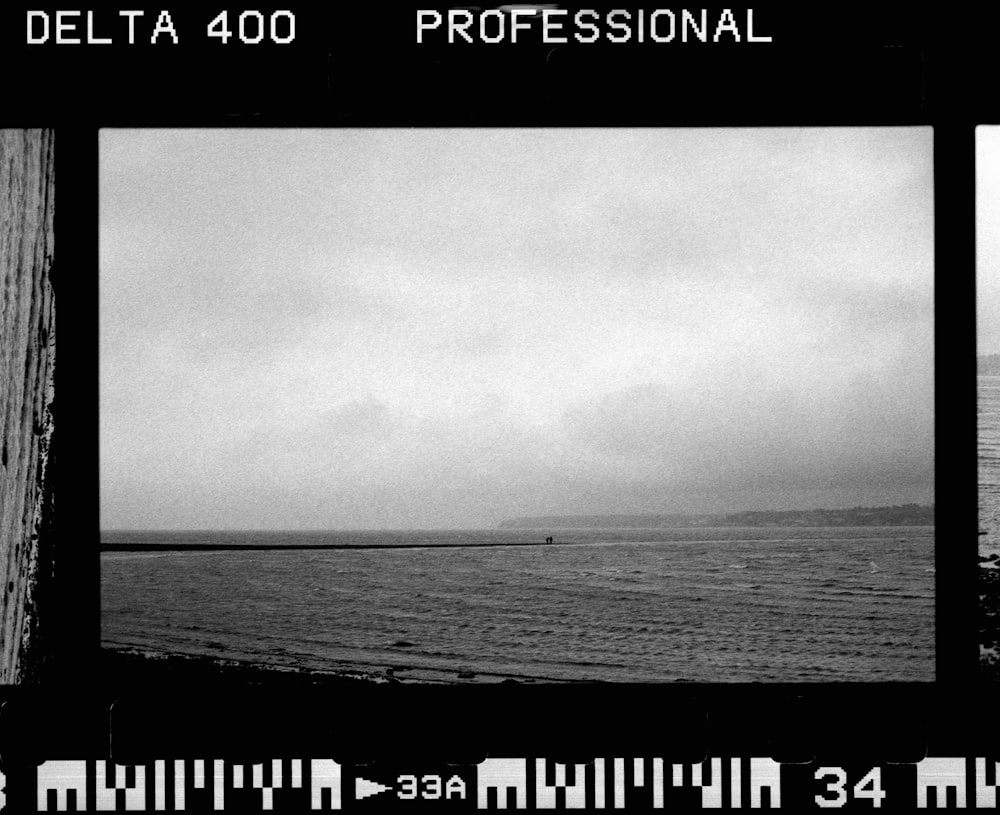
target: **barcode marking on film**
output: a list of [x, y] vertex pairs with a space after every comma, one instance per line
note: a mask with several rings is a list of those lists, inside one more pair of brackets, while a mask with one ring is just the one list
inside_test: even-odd
[[183, 771], [183, 761], [173, 761], [175, 773], [174, 780], [175, 807], [183, 811], [185, 805], [184, 776]]
[[[1000, 762], [994, 761], [987, 762], [985, 758], [975, 758], [975, 776], [976, 780], [975, 791], [977, 806], [996, 808], [998, 804], [998, 771], [1000, 771]], [[983, 801], [989, 801], [989, 803], [979, 803]]]
[[737, 808], [742, 806], [742, 797], [741, 793], [742, 785], [741, 762], [737, 757], [731, 760], [731, 806]]
[[[712, 757], [699, 764], [666, 764], [663, 758], [600, 757], [589, 763], [565, 764], [542, 758], [490, 758], [473, 767], [450, 767], [442, 773], [406, 774], [372, 780], [330, 759], [278, 759], [252, 764], [219, 760], [156, 760], [129, 766], [102, 760], [46, 760], [37, 769], [35, 800], [37, 810], [66, 812], [99, 810], [168, 812], [222, 810], [229, 806], [266, 812], [285, 807], [321, 811], [340, 810], [346, 802], [356, 809], [370, 799], [383, 804], [388, 798], [465, 803], [465, 808], [484, 810], [669, 809], [679, 803], [702, 809], [738, 808], [763, 809], [797, 808], [803, 803], [819, 808], [881, 808], [908, 804], [921, 809], [997, 808], [1000, 762], [982, 757], [928, 757], [912, 765], [783, 765], [767, 757]], [[365, 775], [380, 776], [378, 769], [365, 768]]]

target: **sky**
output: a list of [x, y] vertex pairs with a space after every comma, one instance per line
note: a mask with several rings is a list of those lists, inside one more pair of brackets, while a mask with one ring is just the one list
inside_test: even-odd
[[518, 516], [800, 509], [933, 501], [933, 170], [931, 128], [680, 129], [102, 130], [100, 136], [100, 422], [101, 522], [104, 529], [276, 529], [487, 528]]
[[976, 128], [977, 170], [976, 190], [977, 199], [977, 354], [1000, 354], [1000, 126], [980, 126]]

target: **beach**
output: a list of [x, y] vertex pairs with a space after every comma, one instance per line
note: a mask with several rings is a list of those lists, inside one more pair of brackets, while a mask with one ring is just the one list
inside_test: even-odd
[[133, 687], [152, 688], [168, 685], [178, 689], [216, 689], [258, 687], [288, 692], [300, 689], [337, 689], [391, 681], [384, 676], [361, 671], [326, 672], [290, 669], [237, 660], [215, 659], [210, 657], [175, 654], [168, 655], [134, 649], [102, 648], [99, 656], [100, 673], [108, 687]]
[[390, 666], [382, 669], [336, 668], [320, 670], [198, 655], [166, 654], [134, 648], [103, 648], [99, 653], [100, 672], [108, 687], [136, 688], [154, 688], [168, 685], [175, 689], [216, 690], [258, 688], [282, 692], [302, 690], [348, 690], [370, 685], [452, 684], [456, 685], [485, 684], [533, 684], [530, 678], [460, 672], [428, 671], [404, 665]]
[[987, 557], [981, 555], [978, 572], [980, 666], [984, 678], [1000, 681], [1000, 555], [994, 553]]

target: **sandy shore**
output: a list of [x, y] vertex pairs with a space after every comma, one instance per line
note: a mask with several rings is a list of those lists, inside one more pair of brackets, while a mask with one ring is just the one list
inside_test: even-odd
[[300, 689], [341, 689], [390, 684], [478, 685], [487, 684], [564, 684], [558, 680], [542, 680], [529, 677], [475, 673], [469, 669], [461, 672], [438, 671], [401, 665], [383, 668], [347, 668], [322, 671], [219, 658], [175, 654], [167, 655], [130, 648], [102, 647], [101, 652], [101, 670], [105, 684], [127, 687], [148, 687], [161, 686], [220, 689], [257, 687], [285, 691]]
[[979, 624], [980, 666], [984, 679], [1000, 680], [1000, 556], [994, 554], [988, 557], [980, 557], [980, 564], [978, 581], [979, 587]]
[[133, 688], [167, 685], [180, 688], [211, 688], [216, 689], [258, 687], [286, 691], [300, 689], [337, 689], [391, 681], [388, 677], [361, 671], [325, 672], [303, 671], [238, 661], [185, 655], [165, 655], [146, 652], [135, 649], [118, 649], [102, 648], [100, 657], [101, 671], [105, 684]]

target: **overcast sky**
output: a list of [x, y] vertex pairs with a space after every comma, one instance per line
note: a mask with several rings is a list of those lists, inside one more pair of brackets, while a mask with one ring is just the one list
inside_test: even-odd
[[977, 354], [1000, 354], [1000, 126], [979, 126], [976, 130], [977, 159]]
[[485, 527], [522, 515], [789, 509], [933, 501], [933, 190], [931, 129], [795, 129], [681, 130], [102, 130], [100, 146], [101, 500], [103, 528], [410, 528]]

